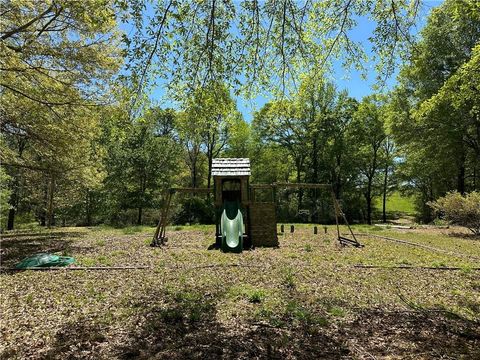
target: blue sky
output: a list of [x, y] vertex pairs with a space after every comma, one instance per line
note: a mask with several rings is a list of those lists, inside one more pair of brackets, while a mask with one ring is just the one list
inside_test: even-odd
[[[359, 100], [363, 97], [368, 95], [374, 92], [373, 86], [376, 82], [376, 73], [373, 62], [365, 64], [367, 71], [367, 78], [363, 78], [360, 72], [354, 69], [346, 69], [342, 67], [341, 60], [333, 62], [332, 77], [330, 80], [334, 82], [338, 90], [347, 90], [349, 95]], [[372, 56], [371, 45], [368, 39], [372, 34], [376, 24], [363, 17], [357, 19], [357, 26], [349, 35], [355, 40], [361, 42], [368, 56]], [[263, 96], [259, 96], [253, 99], [248, 100], [238, 97], [236, 99], [238, 109], [242, 113], [245, 120], [251, 121], [252, 117], [254, 111], [260, 109], [269, 99]], [[152, 101], [157, 103], [163, 107], [173, 107], [173, 105], [165, 96], [164, 87], [165, 81], [160, 80], [150, 97]], [[431, 9], [441, 4], [443, 0], [432, 0], [428, 1], [423, 1], [418, 24], [415, 32], [417, 32], [425, 25], [427, 17]], [[386, 81], [383, 90], [387, 90], [393, 87], [396, 82], [396, 73]], [[132, 26], [128, 24], [122, 24], [121, 27], [127, 34]]]
[[[374, 92], [373, 87], [375, 85], [377, 73], [374, 68], [374, 62], [366, 63], [367, 73], [367, 79], [363, 78], [361, 72], [354, 69], [344, 69], [340, 60], [334, 62], [332, 72], [332, 80], [340, 91], [346, 89], [350, 96], [360, 100], [365, 96], [372, 94]], [[364, 49], [369, 57], [372, 55], [371, 49], [371, 45], [368, 40], [372, 33], [375, 27], [375, 23], [363, 17], [357, 19], [358, 24], [356, 28], [348, 34], [355, 40], [363, 43]], [[268, 100], [264, 96], [259, 96], [254, 99], [249, 101], [237, 97], [237, 107], [242, 113], [245, 120], [251, 121], [254, 110], [262, 107]], [[418, 24], [414, 32], [421, 30], [426, 23], [428, 15], [433, 8], [439, 6], [444, 0], [431, 0], [423, 2]], [[398, 71], [385, 82], [383, 90], [388, 90], [395, 86]]]

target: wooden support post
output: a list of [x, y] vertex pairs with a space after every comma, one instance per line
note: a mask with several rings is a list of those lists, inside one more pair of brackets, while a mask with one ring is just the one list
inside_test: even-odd
[[160, 237], [161, 245], [163, 245], [165, 243], [166, 227], [168, 223], [168, 218], [170, 205], [173, 194], [173, 192], [169, 192], [167, 200], [167, 205], [165, 211], [163, 224], [160, 233]]
[[340, 233], [339, 226], [338, 213], [337, 202], [336, 198], [335, 193], [332, 186], [331, 191], [332, 200], [333, 204], [335, 213], [335, 217], [337, 233], [337, 240], [340, 241]]
[[345, 245], [347, 239], [341, 236], [340, 234], [338, 218], [339, 214], [343, 219], [349, 230], [349, 231], [353, 238], [352, 243], [355, 243], [356, 246], [362, 246], [358, 241], [355, 236], [355, 235], [352, 230], [345, 215], [341, 209], [339, 204], [336, 198], [332, 187], [332, 196], [334, 204], [336, 214], [337, 234], [339, 242], [343, 245]]
[[165, 237], [166, 231], [166, 226], [168, 222], [168, 217], [169, 209], [172, 197], [175, 191], [171, 189], [164, 194], [165, 199], [165, 203], [162, 209], [159, 221], [152, 241], [151, 246], [155, 246], [159, 245], [159, 239], [160, 241], [160, 245], [163, 245]]
[[[165, 206], [163, 206], [160, 212], [159, 220], [153, 237], [151, 245], [152, 247], [157, 245], [158, 238], [163, 221], [163, 217], [165, 210]], [[166, 190], [163, 196], [165, 203], [168, 195], [168, 193]]]

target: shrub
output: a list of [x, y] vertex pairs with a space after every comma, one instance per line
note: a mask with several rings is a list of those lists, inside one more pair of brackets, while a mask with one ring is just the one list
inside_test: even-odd
[[480, 192], [475, 192], [475, 191], [463, 196], [457, 192], [452, 192], [438, 199], [434, 202], [429, 202], [428, 205], [433, 208], [437, 216], [445, 218], [450, 223], [466, 227], [472, 231], [475, 235], [480, 235]]

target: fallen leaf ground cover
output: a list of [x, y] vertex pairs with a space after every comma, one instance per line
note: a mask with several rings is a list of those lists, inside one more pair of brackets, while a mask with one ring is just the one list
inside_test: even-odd
[[[354, 226], [355, 233], [367, 233], [403, 239], [457, 253], [453, 255], [366, 236], [358, 237], [364, 248], [338, 247], [333, 226], [314, 236], [312, 226], [296, 225], [295, 233], [279, 234], [279, 248], [258, 248], [238, 254], [223, 253], [211, 248], [214, 230], [212, 226], [170, 227], [167, 232], [169, 239], [166, 246], [154, 249], [149, 246], [153, 229], [144, 227], [116, 229], [106, 227], [35, 230], [4, 234], [1, 247], [2, 267], [12, 266], [26, 256], [41, 251], [73, 256], [78, 260], [74, 266], [110, 266], [143, 265], [149, 269], [81, 271], [43, 271], [1, 272], [0, 287], [1, 332], [0, 357], [7, 359], [150, 359], [218, 358], [231, 359], [263, 358], [294, 359], [324, 358], [333, 359], [409, 358], [414, 359], [455, 358], [480, 359], [480, 272], [473, 269], [479, 266], [480, 241], [455, 228], [402, 230], [361, 226]], [[454, 271], [421, 269], [427, 267], [460, 267]], [[355, 265], [374, 265], [380, 268], [360, 268]], [[406, 270], [393, 267], [410, 266]]]

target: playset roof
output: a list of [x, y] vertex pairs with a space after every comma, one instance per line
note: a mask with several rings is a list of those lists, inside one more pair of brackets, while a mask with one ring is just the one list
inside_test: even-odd
[[249, 158], [217, 158], [213, 159], [212, 166], [212, 176], [251, 176], [250, 163]]

